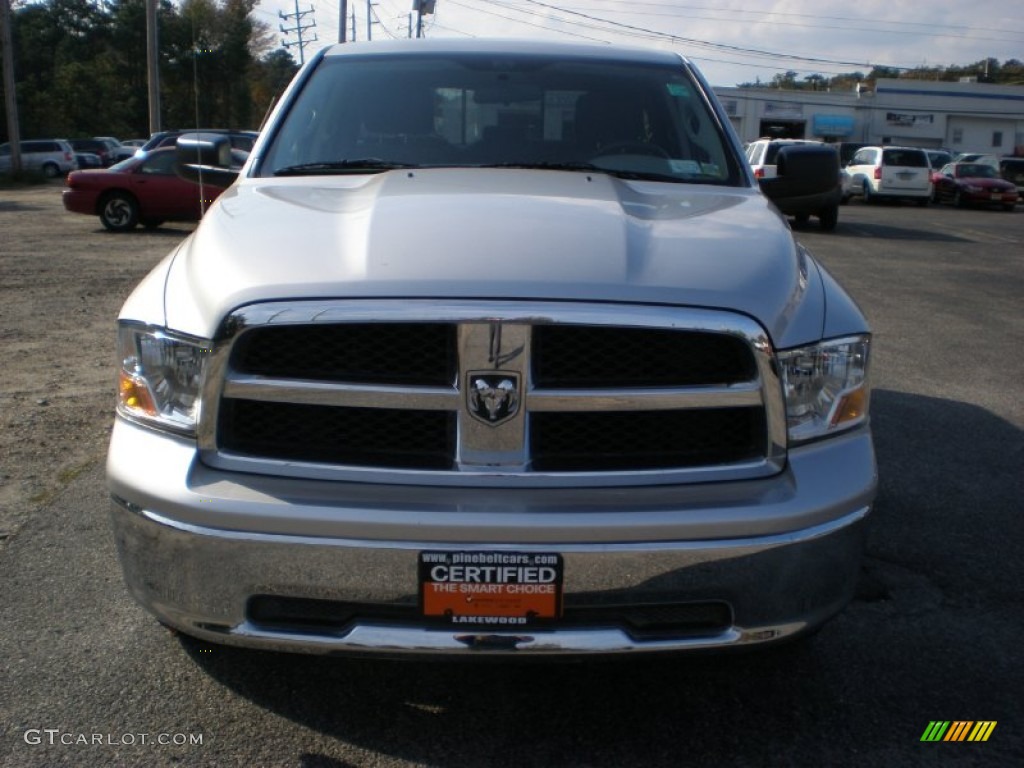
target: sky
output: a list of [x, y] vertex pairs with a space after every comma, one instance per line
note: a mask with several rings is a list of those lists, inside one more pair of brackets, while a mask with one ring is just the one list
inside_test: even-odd
[[[770, 80], [777, 74], [795, 70], [799, 79], [814, 74], [830, 75], [858, 71], [868, 72], [875, 65], [902, 67], [964, 65], [987, 58], [1024, 60], [1024, 0], [660, 0], [436, 0], [435, 15], [424, 17], [425, 37], [509, 37], [607, 43], [674, 50], [692, 59], [715, 87]], [[278, 39], [296, 42], [297, 34], [282, 35], [278, 27], [295, 28], [296, 18], [280, 19], [278, 13], [305, 12], [298, 24], [316, 26], [303, 30], [305, 57], [338, 40], [340, 0], [261, 0], [255, 16], [278, 32]], [[409, 36], [411, 0], [373, 0], [371, 33], [374, 40]], [[367, 0], [348, 0], [350, 15], [354, 7], [356, 40], [367, 40]], [[298, 46], [288, 48], [298, 61]]]

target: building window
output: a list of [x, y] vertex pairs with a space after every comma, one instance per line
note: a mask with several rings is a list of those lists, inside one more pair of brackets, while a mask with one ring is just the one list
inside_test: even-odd
[[954, 128], [952, 134], [952, 144], [961, 144], [963, 141], [963, 128]]
[[993, 131], [992, 146], [995, 148], [1001, 147], [1003, 139], [1003, 131]]

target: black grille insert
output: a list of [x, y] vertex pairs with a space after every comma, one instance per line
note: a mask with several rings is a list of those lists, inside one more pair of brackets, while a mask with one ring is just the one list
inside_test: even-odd
[[256, 328], [243, 333], [235, 343], [230, 366], [238, 372], [272, 377], [360, 383], [450, 386], [455, 382], [457, 374], [455, 325], [434, 323], [378, 323], [372, 324], [299, 325]]
[[629, 412], [531, 413], [530, 447], [534, 470], [552, 472], [653, 470], [730, 463], [753, 459], [764, 455], [765, 429], [763, 410], [758, 406], [715, 409]]
[[219, 439], [221, 448], [241, 454], [273, 459], [360, 466], [376, 466], [389, 468], [451, 470], [455, 455], [456, 415], [450, 412], [395, 409], [351, 408], [243, 400], [226, 398], [221, 402], [219, 416]]
[[721, 385], [753, 380], [756, 375], [755, 361], [747, 344], [743, 339], [726, 334], [662, 329], [556, 325], [539, 325], [533, 329], [533, 380], [537, 387], [556, 388], [679, 386]]
[[[572, 604], [568, 595], [563, 617], [544, 626], [553, 629], [562, 627], [585, 628], [619, 627], [637, 641], [683, 637], [724, 631], [732, 625], [732, 611], [727, 603], [716, 601], [675, 603], [653, 602], [634, 604]], [[413, 602], [380, 603], [366, 602], [352, 602], [264, 595], [250, 597], [247, 607], [247, 614], [250, 621], [265, 628], [285, 631], [340, 632], [356, 622], [411, 626], [429, 626], [419, 615], [418, 606]], [[433, 620], [429, 625], [438, 626]]]

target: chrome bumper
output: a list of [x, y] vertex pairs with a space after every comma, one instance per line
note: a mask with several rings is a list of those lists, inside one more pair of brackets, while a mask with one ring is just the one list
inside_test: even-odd
[[[193, 444], [119, 421], [112, 440], [108, 469], [115, 534], [126, 581], [136, 599], [166, 624], [212, 642], [303, 652], [592, 654], [730, 647], [775, 641], [812, 629], [840, 610], [853, 594], [863, 546], [864, 526], [876, 485], [874, 457], [867, 431], [791, 451], [786, 471], [776, 477], [743, 483], [555, 492], [393, 487], [258, 477], [212, 470], [196, 462]], [[560, 553], [564, 560], [564, 604], [722, 602], [730, 607], [731, 623], [711, 631], [638, 639], [625, 629], [603, 623], [528, 630], [480, 630], [375, 621], [315, 630], [268, 626], [249, 615], [250, 600], [257, 596], [416, 606], [418, 553], [423, 549], [486, 550]]]

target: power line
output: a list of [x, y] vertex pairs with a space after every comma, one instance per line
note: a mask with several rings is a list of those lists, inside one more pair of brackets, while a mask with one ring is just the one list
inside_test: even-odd
[[[489, 0], [486, 8], [476, 5], [470, 6], [456, 0], [447, 1], [478, 13], [499, 17], [514, 23], [599, 42], [612, 42], [605, 37], [595, 37], [593, 32], [601, 35], [624, 36], [679, 44], [692, 48], [731, 54], [735, 56], [771, 61], [770, 65], [731, 61], [706, 55], [694, 50], [686, 51], [693, 60], [777, 70], [787, 69], [799, 72], [820, 72], [835, 74], [855, 69], [885, 66], [901, 70], [914, 70], [918, 65], [882, 65], [867, 61], [851, 61], [810, 54], [785, 53], [682, 36], [634, 24], [629, 24], [540, 0], [521, 0], [536, 8], [524, 8], [521, 4]], [[511, 13], [541, 19], [540, 23], [493, 11], [495, 5]], [[631, 9], [638, 5], [659, 8], [669, 7], [680, 8], [675, 4], [669, 6], [648, 2], [630, 2]], [[915, 26], [940, 28], [944, 26], [910, 22]], [[793, 16], [815, 18], [807, 14], [784, 14]], [[592, 33], [574, 32], [566, 27], [572, 27]], [[823, 17], [819, 18], [843, 19], [847, 17]], [[682, 6], [692, 8], [707, 8], [703, 6]], [[741, 13], [760, 13], [749, 11], [737, 11]]]
[[[776, 11], [757, 11], [742, 9], [725, 9], [705, 6], [683, 5], [673, 2], [668, 3], [648, 2], [625, 2], [621, 0], [607, 0], [607, 5], [626, 5], [627, 9], [619, 10], [602, 6], [598, 8], [582, 7], [575, 10], [586, 11], [599, 10], [606, 13], [685, 18], [715, 21], [735, 21], [737, 15], [766, 17], [742, 22], [746, 23], [816, 29], [840, 29], [846, 31], [861, 31], [874, 33], [910, 35], [929, 37], [942, 37], [1005, 42], [1017, 42], [1018, 39], [996, 38], [986, 38], [965, 34], [952, 34], [945, 32], [916, 31], [908, 28], [916, 27], [961, 32], [989, 32], [1024, 36], [1024, 30], [986, 27], [970, 27], [922, 22], [901, 21]], [[899, 26], [899, 29], [886, 29], [875, 27], [864, 28], [852, 27], [848, 25], [807, 24], [790, 21], [768, 21], [767, 17], [792, 17], [804, 19], [836, 21]], [[704, 11], [728, 15], [710, 17], [693, 15], [690, 11]], [[643, 11], [637, 7], [647, 7], [667, 10], [663, 12]]]
[[576, 16], [624, 30], [628, 33], [638, 33], [642, 36], [652, 36], [656, 38], [745, 55], [752, 55], [780, 59], [849, 66], [872, 66], [866, 62], [854, 62], [766, 51], [751, 48], [684, 37], [670, 33], [661, 32], [636, 25], [619, 22], [568, 9], [538, 0], [525, 0], [529, 3], [570, 15]]
[[[993, 37], [965, 34], [954, 34], [947, 32], [918, 32], [899, 29], [889, 29], [821, 24], [804, 24], [763, 19], [747, 21], [752, 27], [767, 25], [789, 28], [836, 30], [847, 32], [862, 32], [874, 34], [898, 35], [902, 37], [909, 35], [942, 39], [953, 39], [1007, 43], [1024, 42], [1024, 38], [1016, 37]], [[605, 13], [628, 14], [633, 16], [669, 18], [685, 18], [689, 20], [696, 20], [722, 22], [735, 20], [724, 17], [702, 16], [687, 16], [677, 13], [659, 13], [643, 11], [620, 11], [610, 10]]]

